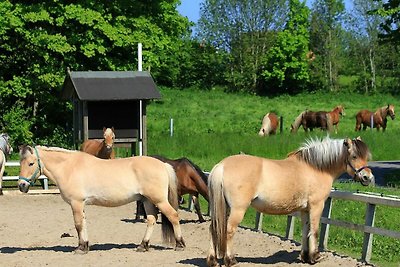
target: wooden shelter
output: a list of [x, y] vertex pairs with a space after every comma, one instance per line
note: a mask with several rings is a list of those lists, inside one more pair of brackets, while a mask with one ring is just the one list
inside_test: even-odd
[[146, 106], [149, 100], [162, 98], [157, 88], [155, 83], [149, 72], [139, 71], [68, 71], [63, 84], [62, 93], [62, 98], [72, 100], [73, 106], [73, 125], [74, 131], [73, 136], [76, 147], [85, 140], [92, 139], [103, 138], [103, 127], [114, 127], [116, 137], [115, 142], [116, 146], [131, 146], [133, 154], [137, 155], [136, 150], [136, 146], [138, 143], [138, 155], [147, 155], [146, 112]]

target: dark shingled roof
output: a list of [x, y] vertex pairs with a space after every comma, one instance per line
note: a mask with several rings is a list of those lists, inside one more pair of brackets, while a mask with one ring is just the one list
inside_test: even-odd
[[149, 72], [141, 71], [70, 71], [67, 75], [64, 81], [62, 92], [62, 98], [67, 99], [71, 99], [75, 91], [80, 100], [89, 101], [124, 100], [137, 100], [158, 99], [162, 97], [156, 86]]

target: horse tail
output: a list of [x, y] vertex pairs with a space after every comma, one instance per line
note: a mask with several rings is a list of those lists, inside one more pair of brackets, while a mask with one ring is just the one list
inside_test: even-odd
[[1, 165], [0, 170], [0, 195], [3, 195], [2, 188], [3, 176], [5, 169], [5, 167], [6, 157], [4, 153], [0, 148], [0, 167]]
[[223, 186], [223, 164], [217, 164], [212, 170], [209, 176], [208, 183], [210, 198], [210, 203], [209, 201], [210, 208], [211, 222], [210, 229], [211, 239], [214, 249], [215, 255], [220, 256], [225, 254], [227, 247], [227, 227], [228, 209], [227, 204], [224, 193]]
[[306, 111], [304, 111], [300, 113], [291, 126], [291, 131], [292, 133], [296, 133], [302, 122], [303, 117]]
[[[173, 208], [177, 211], [179, 207], [178, 199], [177, 186], [177, 181], [176, 174], [173, 168], [170, 164], [166, 163], [164, 163], [166, 169], [168, 173], [168, 179], [169, 177], [168, 186], [168, 201]], [[164, 214], [162, 214], [162, 237], [164, 242], [170, 244], [174, 243], [175, 242], [175, 238], [173, 226], [172, 224]]]
[[269, 117], [270, 112], [269, 114], [268, 112], [263, 118], [262, 122], [262, 126], [258, 134], [261, 136], [269, 135], [269, 134], [271, 130], [271, 121]]

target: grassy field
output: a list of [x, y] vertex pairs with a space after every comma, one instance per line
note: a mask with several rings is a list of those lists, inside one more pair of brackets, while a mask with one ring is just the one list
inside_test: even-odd
[[[160, 154], [171, 158], [188, 157], [205, 170], [209, 170], [224, 157], [241, 152], [276, 159], [284, 158], [288, 152], [294, 150], [310, 137], [323, 137], [327, 134], [318, 130], [306, 134], [301, 128], [297, 134], [290, 134], [290, 125], [299, 113], [304, 110], [331, 110], [338, 105], [345, 106], [345, 115], [341, 119], [338, 133], [330, 133], [331, 138], [360, 137], [368, 144], [372, 154], [372, 160], [400, 160], [400, 126], [398, 119], [388, 121], [387, 132], [367, 131], [355, 132], [355, 114], [361, 109], [375, 110], [390, 103], [398, 107], [400, 103], [399, 98], [390, 95], [366, 96], [355, 94], [315, 93], [296, 96], [283, 96], [272, 98], [247, 95], [230, 94], [217, 90], [212, 91], [176, 90], [161, 88], [162, 100], [151, 103], [147, 112], [149, 144], [149, 154]], [[328, 248], [357, 258], [361, 256], [363, 234], [338, 227], [331, 226]], [[380, 266], [397, 266], [400, 261], [400, 240], [383, 237], [375, 235], [372, 262]], [[365, 211], [365, 204], [335, 200], [332, 218], [363, 224]], [[275, 136], [262, 138], [257, 135], [263, 115], [272, 111], [283, 117], [283, 132]], [[397, 219], [400, 215], [400, 210], [383, 207], [377, 207], [376, 226], [399, 231]], [[286, 216], [274, 216], [266, 215], [264, 219], [264, 231], [284, 236], [286, 224]], [[399, 188], [365, 188], [360, 185], [349, 183], [342, 184], [338, 183], [334, 186], [347, 191], [364, 190], [400, 196]], [[249, 209], [242, 224], [250, 227], [254, 226], [255, 210]], [[389, 177], [393, 185], [398, 187], [399, 183], [398, 175], [394, 174]], [[296, 223], [295, 239], [300, 242], [300, 223]], [[170, 118], [174, 121], [173, 137], [170, 132]], [[203, 209], [206, 210], [206, 204], [203, 200]]]

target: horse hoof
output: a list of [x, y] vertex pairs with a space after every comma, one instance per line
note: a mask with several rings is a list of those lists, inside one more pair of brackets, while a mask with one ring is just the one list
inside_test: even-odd
[[75, 248], [74, 254], [79, 255], [84, 255], [88, 253], [88, 250], [84, 250], [77, 248], [76, 250]]
[[207, 262], [207, 267], [218, 267], [221, 265], [219, 265], [215, 256], [208, 256], [206, 260]]
[[149, 250], [145, 248], [146, 247], [140, 246], [136, 248], [136, 251], [139, 252], [146, 252]]
[[239, 266], [239, 264], [234, 256], [229, 256], [231, 257], [225, 257], [224, 262], [225, 262], [225, 266], [228, 267]]

